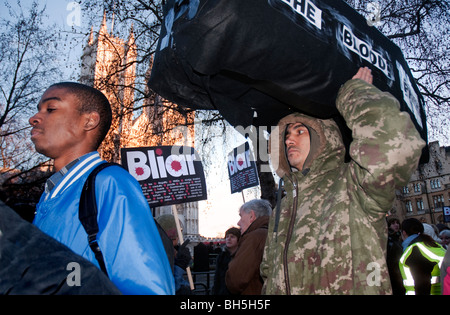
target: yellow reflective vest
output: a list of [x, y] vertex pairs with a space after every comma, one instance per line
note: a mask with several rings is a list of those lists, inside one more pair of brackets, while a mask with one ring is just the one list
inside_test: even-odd
[[400, 271], [402, 275], [403, 281], [404, 286], [406, 290], [406, 295], [415, 295], [415, 282], [413, 277], [411, 271], [410, 267], [406, 263], [407, 259], [411, 254], [414, 248], [417, 247], [423, 256], [431, 262], [436, 263], [431, 273], [431, 295], [441, 295], [440, 273], [440, 269], [443, 259], [445, 255], [445, 250], [441, 246], [437, 247], [431, 247], [427, 246], [422, 242], [417, 242], [407, 247], [400, 259], [399, 263]]

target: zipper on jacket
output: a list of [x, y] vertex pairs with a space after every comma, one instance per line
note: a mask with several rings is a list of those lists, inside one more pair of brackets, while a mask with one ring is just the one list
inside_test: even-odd
[[284, 179], [280, 178], [278, 187], [277, 198], [276, 210], [274, 228], [273, 227], [273, 232], [275, 235], [275, 243], [279, 242], [278, 241], [278, 230], [279, 222], [281, 214], [281, 208], [282, 190], [283, 180]]
[[291, 180], [293, 184], [293, 203], [291, 216], [285, 245], [284, 249], [283, 258], [283, 264], [286, 292], [287, 295], [291, 295], [290, 288], [290, 283], [288, 265], [288, 252], [289, 246], [292, 236], [296, 218], [298, 198], [298, 180], [294, 175]]

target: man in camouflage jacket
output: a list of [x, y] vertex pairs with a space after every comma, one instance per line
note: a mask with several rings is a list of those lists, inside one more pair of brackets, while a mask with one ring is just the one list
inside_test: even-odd
[[[296, 113], [283, 118], [279, 124], [279, 132], [271, 136], [271, 157], [278, 175], [283, 178], [287, 195], [282, 201], [279, 213], [274, 211], [270, 220], [267, 240], [260, 272], [265, 282], [263, 290], [264, 294], [391, 294], [391, 287], [385, 257], [387, 240], [386, 213], [390, 210], [395, 198], [395, 187], [405, 185], [416, 168], [424, 144], [407, 113], [400, 112], [398, 101], [391, 95], [380, 91], [372, 85], [372, 76], [369, 69], [362, 67], [354, 78], [340, 88], [336, 105], [354, 135], [350, 150], [351, 162], [345, 163], [345, 149], [339, 129], [334, 120], [320, 120]], [[300, 137], [308, 134], [307, 156], [300, 162], [302, 148], [294, 143], [293, 135]]]

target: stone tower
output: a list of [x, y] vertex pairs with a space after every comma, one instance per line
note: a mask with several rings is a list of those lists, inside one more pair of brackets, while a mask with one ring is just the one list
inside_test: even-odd
[[[133, 111], [135, 104], [135, 90], [137, 50], [133, 29], [131, 28], [127, 41], [114, 36], [112, 31], [108, 32], [106, 15], [104, 15], [98, 34], [92, 29], [81, 59], [81, 68], [80, 83], [92, 86], [103, 92], [111, 103], [113, 114], [113, 120], [111, 129], [99, 150], [103, 159], [120, 163], [120, 148], [129, 147], [140, 147], [164, 145], [179, 145], [194, 146], [194, 112], [186, 111], [154, 94], [146, 90], [147, 97], [143, 102], [142, 111], [138, 117], [133, 120]], [[183, 228], [183, 233], [188, 237], [198, 237], [198, 202], [176, 205]], [[155, 217], [167, 213], [171, 213], [171, 205], [154, 209]], [[147, 77], [151, 71], [151, 64], [147, 74]], [[185, 127], [179, 125], [189, 125]]]
[[81, 71], [80, 82], [87, 85], [93, 86], [103, 92], [110, 102], [113, 113], [112, 127], [105, 140], [99, 150], [103, 158], [107, 160], [116, 162], [120, 161], [120, 148], [126, 145], [126, 136], [131, 126], [134, 101], [134, 88], [136, 76], [136, 62], [137, 54], [133, 31], [133, 28], [131, 28], [128, 40], [125, 41], [108, 32], [106, 17], [105, 13], [99, 32], [96, 37], [92, 28], [88, 42], [83, 51], [81, 62]]

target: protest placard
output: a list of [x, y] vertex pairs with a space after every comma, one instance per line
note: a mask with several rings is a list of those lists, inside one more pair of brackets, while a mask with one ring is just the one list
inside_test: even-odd
[[171, 205], [202, 200], [207, 199], [207, 192], [204, 172], [202, 163], [197, 152], [191, 147], [169, 146], [159, 146], [156, 147], [125, 148], [121, 149], [122, 159], [122, 164], [140, 184], [143, 192], [150, 206], [155, 207], [166, 205]]
[[246, 143], [234, 149], [228, 156], [228, 161], [227, 163], [231, 189], [231, 193], [241, 192], [244, 189], [260, 185], [259, 182], [256, 164], [247, 141]]
[[444, 214], [444, 222], [449, 223], [450, 221], [450, 207], [445, 207], [443, 208]]

